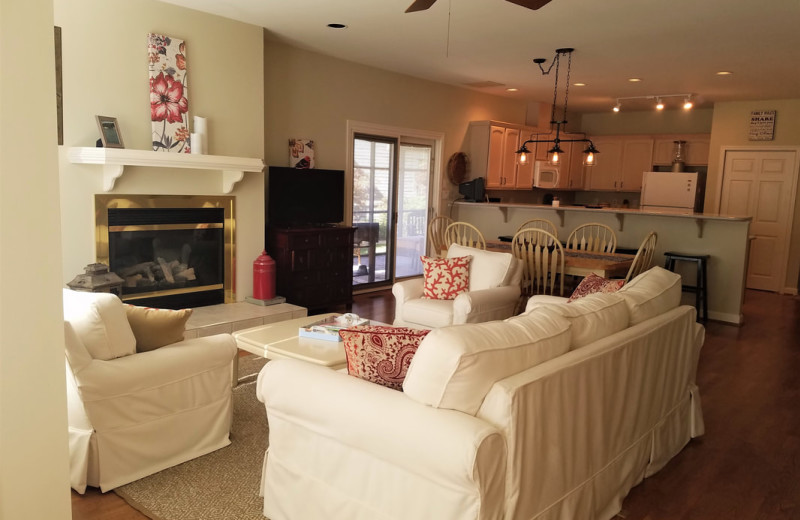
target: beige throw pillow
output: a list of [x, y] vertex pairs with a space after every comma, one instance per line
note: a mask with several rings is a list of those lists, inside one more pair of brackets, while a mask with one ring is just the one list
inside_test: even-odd
[[136, 352], [142, 352], [151, 351], [163, 346], [183, 340], [186, 323], [192, 313], [192, 309], [175, 310], [150, 308], [124, 304], [127, 317], [136, 340]]

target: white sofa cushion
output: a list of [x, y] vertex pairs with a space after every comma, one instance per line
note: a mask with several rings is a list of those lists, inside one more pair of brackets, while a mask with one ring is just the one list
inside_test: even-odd
[[448, 326], [453, 324], [454, 300], [439, 300], [420, 298], [406, 302], [403, 306], [403, 312], [402, 319], [403, 323], [417, 324], [423, 324], [430, 328], [435, 328]]
[[454, 243], [448, 249], [447, 258], [473, 256], [469, 268], [469, 292], [507, 285], [510, 277], [514, 274], [515, 265], [512, 261], [513, 257], [510, 253], [505, 253], [482, 250], [459, 245]]
[[625, 299], [616, 294], [608, 293], [595, 293], [568, 303], [539, 303], [535, 302], [527, 307], [528, 312], [554, 312], [570, 321], [571, 325], [571, 349], [580, 348], [597, 340], [611, 335], [628, 327], [630, 320], [630, 315]]
[[76, 291], [63, 289], [64, 307], [64, 320], [69, 321], [77, 335], [81, 340], [93, 359], [108, 360], [136, 353], [136, 341], [126, 315], [122, 302], [116, 295], [109, 293], [96, 293]]
[[494, 382], [529, 368], [568, 351], [570, 339], [569, 322], [557, 315], [540, 313], [510, 318], [503, 321], [458, 325], [432, 330], [421, 343], [412, 361], [403, 385], [404, 392], [412, 399], [437, 408], [455, 409], [471, 415], [476, 414], [484, 397]]
[[637, 276], [622, 287], [617, 293], [624, 298], [629, 309], [631, 318], [631, 325], [637, 324], [677, 307], [680, 303], [682, 290], [681, 276], [663, 268], [656, 266]]

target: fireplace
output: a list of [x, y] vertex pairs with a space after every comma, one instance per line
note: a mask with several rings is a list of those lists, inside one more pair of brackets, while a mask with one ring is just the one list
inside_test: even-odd
[[97, 261], [107, 264], [109, 268], [123, 279], [122, 300], [137, 305], [166, 308], [180, 308], [195, 307], [235, 301], [233, 278], [234, 254], [234, 197], [214, 196], [119, 195], [95, 195]]

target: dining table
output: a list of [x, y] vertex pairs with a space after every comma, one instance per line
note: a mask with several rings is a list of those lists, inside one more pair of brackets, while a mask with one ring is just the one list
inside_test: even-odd
[[[591, 252], [590, 251], [565, 249], [565, 274], [574, 276], [583, 277], [593, 273], [604, 278], [614, 278], [625, 277], [636, 255], [617, 253]], [[511, 242], [501, 241], [492, 241], [486, 240], [486, 250], [511, 253]]]

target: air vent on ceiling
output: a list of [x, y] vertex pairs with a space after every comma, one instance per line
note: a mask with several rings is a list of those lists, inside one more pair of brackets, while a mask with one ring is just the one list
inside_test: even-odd
[[465, 86], [475, 88], [481, 88], [500, 87], [504, 86], [504, 84], [491, 81], [477, 81], [479, 82], [464, 83]]

